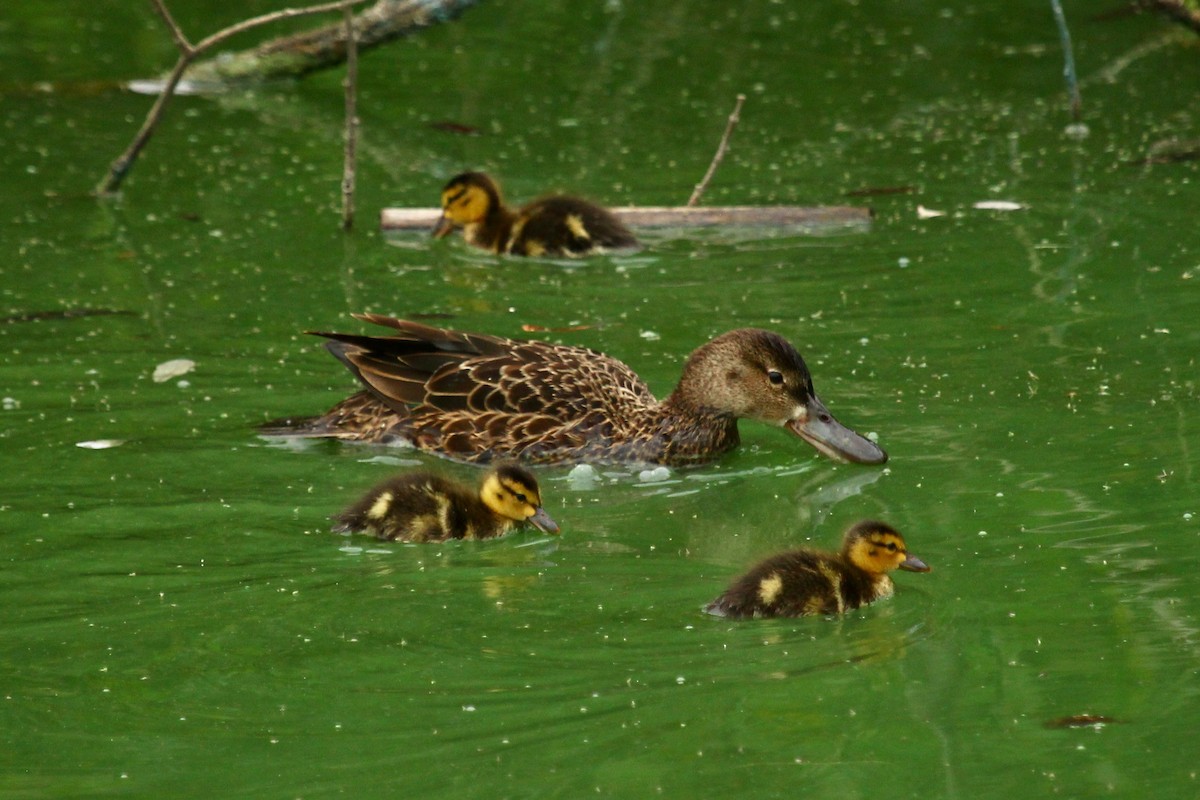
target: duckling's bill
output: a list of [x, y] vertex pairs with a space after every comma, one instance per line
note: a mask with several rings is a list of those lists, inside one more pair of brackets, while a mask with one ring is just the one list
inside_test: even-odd
[[535, 512], [531, 517], [527, 518], [528, 522], [540, 531], [549, 534], [556, 534], [560, 533], [560, 527], [548, 514], [542, 507], [538, 506]]
[[907, 554], [906, 559], [899, 564], [898, 568], [903, 570], [917, 572], [930, 572], [932, 569], [919, 558], [911, 554]]
[[432, 238], [439, 239], [443, 238], [452, 233], [456, 224], [443, 213], [437, 221], [431, 233]]
[[806, 413], [785, 422], [785, 427], [811, 445], [824, 455], [835, 460], [867, 464], [882, 464], [888, 460], [887, 453], [873, 442], [838, 422], [817, 397], [813, 394], [805, 405]]

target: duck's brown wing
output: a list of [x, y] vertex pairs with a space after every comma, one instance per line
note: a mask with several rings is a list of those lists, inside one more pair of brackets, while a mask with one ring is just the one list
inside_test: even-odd
[[326, 345], [360, 380], [371, 395], [404, 421], [404, 435], [420, 447], [471, 461], [503, 455], [530, 460], [550, 460], [570, 451], [621, 436], [620, 425], [658, 403], [643, 381], [624, 364], [591, 349], [444, 330], [378, 315], [361, 315], [362, 319], [395, 329], [396, 335], [379, 337], [334, 333], [319, 333], [332, 341]]

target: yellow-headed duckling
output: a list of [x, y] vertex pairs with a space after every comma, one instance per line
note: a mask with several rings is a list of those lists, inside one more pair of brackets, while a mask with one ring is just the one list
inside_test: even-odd
[[607, 250], [633, 250], [639, 246], [637, 239], [613, 213], [588, 201], [576, 197], [556, 195], [538, 199], [515, 211], [505, 205], [497, 183], [482, 172], [465, 172], [451, 179], [443, 189], [441, 197], [442, 215], [433, 232], [434, 238], [441, 238], [460, 227], [468, 244], [496, 253], [526, 256], [579, 256]]
[[377, 485], [356, 503], [335, 517], [334, 532], [369, 532], [381, 539], [414, 542], [443, 541], [449, 539], [483, 539], [503, 536], [519, 524], [527, 522], [544, 533], [559, 533], [559, 527], [543, 508], [537, 481], [530, 471], [518, 465], [506, 464], [489, 469], [478, 489], [465, 486], [438, 475], [422, 471], [404, 474]]
[[803, 549], [778, 554], [763, 561], [735, 580], [724, 593], [705, 608], [708, 613], [733, 618], [787, 617], [840, 614], [894, 594], [894, 585], [888, 573], [896, 569], [927, 573], [931, 569], [920, 559], [908, 553], [903, 535], [884, 522], [868, 520], [855, 524], [846, 532], [840, 552], [834, 553]]
[[645, 463], [680, 466], [707, 462], [739, 446], [738, 418], [746, 418], [781, 427], [837, 461], [882, 464], [888, 457], [879, 446], [836, 421], [816, 395], [809, 372], [798, 351], [779, 334], [759, 329], [735, 329], [708, 342], [690, 354], [677, 387], [664, 401], [657, 400], [643, 380], [621, 361], [587, 348], [446, 330], [367, 313], [358, 318], [393, 329], [392, 336], [318, 333], [332, 340], [326, 346], [366, 387], [318, 417], [277, 419], [260, 427], [263, 435], [336, 438], [372, 442], [405, 441], [422, 450], [464, 462], [517, 461], [528, 463]]

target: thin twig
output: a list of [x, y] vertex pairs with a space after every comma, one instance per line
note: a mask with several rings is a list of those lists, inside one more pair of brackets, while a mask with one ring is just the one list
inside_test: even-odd
[[191, 45], [169, 12], [162, 0], [151, 0], [155, 10], [170, 30], [177, 47], [180, 51], [180, 56], [143, 124], [129, 146], [110, 166], [107, 174], [96, 187], [96, 193], [102, 195], [112, 194], [118, 189], [152, 135], [163, 114], [168, 103], [188, 66], [207, 50], [235, 35], [254, 27], [293, 17], [340, 10], [348, 4], [357, 4], [367, 0], [345, 0], [299, 9], [285, 9], [250, 19], [224, 29], [204, 39], [196, 45]]
[[347, 71], [345, 81], [345, 101], [344, 168], [342, 185], [343, 203], [342, 226], [344, 231], [350, 231], [353, 226], [355, 207], [354, 201], [356, 177], [356, 147], [359, 122], [356, 107], [357, 77], [357, 43], [350, 1], [343, 4], [343, 13], [346, 30], [346, 51]]
[[1072, 118], [1074, 122], [1078, 123], [1080, 119], [1082, 102], [1076, 72], [1070, 35], [1060, 0], [1051, 0], [1052, 9], [1059, 32], [1064, 54], [1064, 76], [1067, 82]]
[[[347, 0], [339, 0], [330, 3], [296, 9], [283, 9], [255, 17], [233, 25], [209, 36], [196, 45], [196, 51], [206, 50], [228, 39], [249, 29], [284, 19], [336, 11], [341, 10]], [[367, 0], [348, 0], [351, 4], [356, 5]]]
[[188, 54], [193, 51], [193, 47], [169, 11], [161, 0], [152, 0], [153, 5], [155, 10], [164, 21], [171, 33], [178, 49], [181, 53]]
[[708, 169], [700, 183], [696, 185], [692, 194], [686, 204], [687, 207], [695, 206], [700, 199], [714, 175], [716, 170], [723, 159], [727, 150], [730, 138], [740, 119], [740, 111], [745, 100], [745, 95], [738, 94], [735, 107], [728, 120], [727, 125], [716, 152]]

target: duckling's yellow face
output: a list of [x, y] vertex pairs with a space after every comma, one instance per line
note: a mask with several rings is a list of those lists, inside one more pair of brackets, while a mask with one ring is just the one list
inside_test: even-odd
[[920, 559], [908, 553], [904, 538], [898, 531], [883, 523], [866, 522], [858, 524], [849, 530], [846, 538], [847, 556], [851, 563], [869, 573], [877, 575], [885, 574], [896, 569], [919, 572], [927, 572], [931, 569]]
[[481, 499], [494, 513], [517, 522], [528, 522], [545, 533], [559, 533], [559, 525], [543, 510], [536, 478], [528, 470], [512, 465], [506, 465], [489, 472], [485, 478], [481, 490]]
[[480, 173], [465, 173], [450, 181], [442, 191], [441, 199], [442, 215], [433, 232], [434, 238], [441, 238], [449, 234], [457, 227], [464, 227], [482, 222], [500, 202], [498, 189], [490, 179]]

